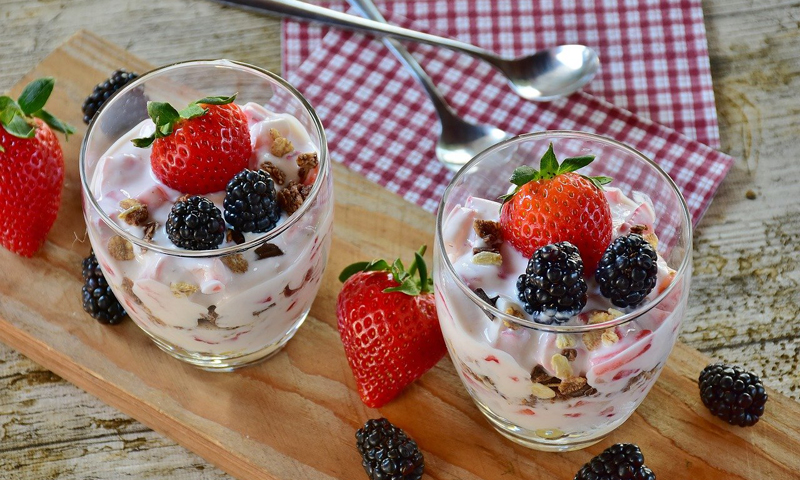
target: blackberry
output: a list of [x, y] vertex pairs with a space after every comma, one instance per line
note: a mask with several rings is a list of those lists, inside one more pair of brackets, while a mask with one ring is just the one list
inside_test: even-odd
[[246, 169], [234, 176], [227, 185], [224, 203], [224, 212], [225, 220], [239, 232], [266, 232], [273, 228], [277, 223], [280, 217], [280, 209], [273, 180], [269, 174], [262, 170], [254, 171]]
[[518, 296], [526, 312], [532, 315], [535, 321], [543, 324], [564, 323], [583, 309], [587, 301], [587, 285], [583, 277], [584, 266], [577, 247], [567, 241], [547, 245], [536, 250], [529, 261], [525, 273], [519, 276], [517, 283]]
[[731, 424], [744, 427], [755, 425], [763, 414], [768, 396], [758, 376], [739, 367], [719, 363], [707, 366], [701, 373], [699, 379], [699, 386], [702, 400], [704, 404], [713, 414]]
[[184, 200], [180, 200], [174, 204], [168, 216], [166, 224], [166, 231], [169, 238], [176, 246], [190, 250], [200, 250], [215, 249], [223, 242], [225, 234], [225, 223], [219, 210], [214, 203], [204, 197], [198, 196], [192, 196]]
[[82, 272], [84, 280], [84, 284], [82, 288], [83, 307], [86, 312], [101, 323], [106, 324], [117, 324], [121, 322], [126, 314], [125, 310], [115, 296], [105, 279], [94, 252], [84, 259], [82, 265]]
[[573, 480], [655, 480], [656, 476], [649, 468], [644, 465], [644, 458], [638, 446], [633, 444], [615, 444], [593, 458], [580, 469], [575, 476]]
[[424, 469], [424, 459], [415, 442], [411, 439], [400, 429], [391, 424], [386, 418], [368, 420], [364, 426], [356, 432], [357, 447], [363, 459], [362, 464], [370, 480], [418, 480], [422, 477]]
[[[129, 72], [123, 69], [119, 69], [112, 74], [110, 78], [99, 84], [94, 87], [92, 94], [87, 97], [83, 104], [82, 109], [84, 115], [83, 119], [84, 123], [88, 125], [94, 116], [103, 104], [110, 96], [130, 82], [138, 77], [137, 73]], [[143, 105], [147, 106], [142, 95]]]
[[656, 285], [658, 267], [656, 250], [641, 235], [632, 233], [618, 238], [611, 243], [602, 256], [595, 274], [595, 278], [600, 288], [601, 294], [610, 300], [616, 306], [624, 308], [638, 305]]

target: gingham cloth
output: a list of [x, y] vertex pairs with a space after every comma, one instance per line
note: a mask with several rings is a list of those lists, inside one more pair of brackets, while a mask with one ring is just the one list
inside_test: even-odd
[[[637, 148], [658, 162], [680, 186], [696, 223], [704, 212], [734, 159], [715, 151], [719, 138], [700, 1], [690, 0], [565, 1], [419, 0], [378, 3], [390, 23], [457, 38], [508, 55], [518, 55], [551, 45], [580, 42], [596, 49], [601, 57], [601, 72], [584, 91], [546, 104], [523, 100], [509, 89], [502, 77], [486, 64], [455, 52], [422, 45], [408, 45], [455, 109], [470, 121], [494, 125], [512, 133], [557, 129], [583, 130], [608, 136]], [[434, 211], [452, 174], [435, 159], [437, 121], [434, 110], [421, 88], [379, 41], [358, 34], [287, 21], [284, 25], [284, 74], [316, 107], [328, 134], [333, 159], [429, 210]], [[334, 9], [347, 10], [344, 3], [329, 3]]]

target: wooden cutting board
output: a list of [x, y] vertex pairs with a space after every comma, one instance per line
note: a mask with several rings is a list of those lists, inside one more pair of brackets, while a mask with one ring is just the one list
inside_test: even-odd
[[649, 465], [661, 479], [797, 479], [800, 471], [800, 404], [771, 390], [765, 418], [749, 430], [729, 426], [709, 415], [699, 399], [696, 377], [709, 360], [688, 346], [677, 345], [661, 377], [636, 414], [606, 440], [586, 450], [562, 454], [535, 452], [507, 441], [492, 429], [469, 399], [447, 357], [392, 403], [379, 411], [367, 408], [359, 400], [336, 328], [334, 303], [340, 286], [336, 278], [343, 266], [362, 258], [407, 256], [422, 243], [433, 243], [434, 216], [335, 164], [336, 207], [333, 249], [322, 287], [308, 320], [284, 350], [270, 361], [233, 373], [208, 373], [178, 362], [160, 351], [130, 320], [117, 327], [102, 326], [82, 312], [80, 262], [89, 249], [80, 208], [78, 155], [83, 129], [80, 105], [92, 87], [119, 66], [142, 72], [153, 66], [89, 32], [79, 32], [42, 62], [11, 90], [15, 95], [33, 78], [52, 75], [58, 79], [49, 109], [81, 130], [64, 145], [67, 170], [62, 208], [44, 249], [30, 260], [0, 250], [0, 339], [45, 367], [197, 453], [236, 477], [266, 479], [336, 479], [357, 480], [365, 478], [354, 443], [354, 432], [366, 419], [385, 416], [408, 432], [424, 450], [428, 479], [571, 479], [582, 464], [614, 442], [639, 443]]

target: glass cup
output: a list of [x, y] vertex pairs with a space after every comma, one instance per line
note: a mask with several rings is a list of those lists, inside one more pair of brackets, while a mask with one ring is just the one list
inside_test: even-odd
[[[90, 241], [106, 279], [132, 319], [163, 351], [178, 359], [208, 370], [227, 371], [263, 360], [274, 354], [289, 341], [303, 322], [319, 289], [330, 246], [333, 215], [332, 181], [325, 133], [315, 111], [297, 90], [277, 75], [254, 66], [226, 60], [184, 62], [159, 68], [133, 81], [106, 102], [92, 121], [83, 142], [80, 159], [84, 216]], [[318, 156], [319, 170], [300, 208], [266, 234], [253, 234], [215, 250], [194, 251], [177, 248], [167, 240], [163, 225], [156, 225], [155, 237], [162, 235], [163, 242], [146, 242], [147, 227], [133, 234], [112, 219], [119, 211], [104, 211], [92, 187], [101, 160], [109, 149], [129, 140], [130, 132], [148, 118], [146, 101], [168, 102], [179, 108], [205, 96], [228, 95], [237, 92], [236, 104], [243, 105], [253, 102], [277, 114], [289, 114], [299, 121], [299, 128], [306, 131]], [[160, 198], [156, 187], [146, 202], [150, 210], [169, 208], [175, 199]], [[205, 195], [220, 202], [225, 192]], [[116, 250], [124, 246], [122, 256]]]
[[[686, 308], [691, 274], [691, 222], [685, 201], [673, 181], [658, 165], [633, 148], [597, 135], [567, 131], [551, 131], [518, 136], [491, 147], [474, 158], [459, 171], [446, 190], [438, 211], [434, 258], [435, 295], [440, 324], [452, 360], [467, 391], [491, 424], [504, 436], [527, 447], [548, 451], [564, 451], [584, 448], [599, 441], [624, 422], [641, 403], [657, 379], [675, 343]], [[480, 298], [453, 265], [458, 262], [457, 250], [472, 228], [470, 219], [459, 223], [460, 208], [475, 198], [494, 200], [507, 192], [512, 171], [522, 164], [535, 167], [551, 141], [559, 159], [592, 154], [597, 159], [579, 172], [585, 175], [614, 177], [611, 186], [644, 203], [642, 193], [652, 198], [654, 229], [658, 239], [657, 250], [670, 268], [651, 294], [638, 307], [621, 312], [585, 311], [576, 325], [544, 325], [508, 314], [499, 302], [496, 308]], [[523, 271], [504, 272], [513, 282]]]

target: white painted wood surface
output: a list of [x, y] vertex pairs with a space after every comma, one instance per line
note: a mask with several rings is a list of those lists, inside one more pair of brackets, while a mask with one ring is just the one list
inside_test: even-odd
[[[761, 375], [767, 384], [793, 398], [800, 399], [800, 330], [797, 323], [800, 310], [800, 153], [800, 48], [800, 5], [778, 0], [705, 0], [704, 5], [724, 150], [738, 160], [696, 233], [695, 274], [690, 309], [681, 340], [717, 358], [744, 365]], [[221, 479], [230, 477], [189, 452], [0, 344], [0, 478], [119, 479]], [[88, 28], [158, 65], [188, 58], [229, 57], [280, 71], [280, 33], [278, 21], [220, 6], [206, 1], [162, 0], [155, 2], [121, 0], [0, 0], [0, 91], [9, 87], [60, 43], [80, 28]], [[755, 200], [746, 199], [748, 189], [756, 194]]]

